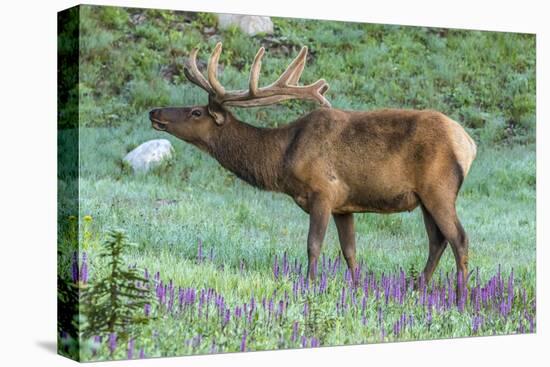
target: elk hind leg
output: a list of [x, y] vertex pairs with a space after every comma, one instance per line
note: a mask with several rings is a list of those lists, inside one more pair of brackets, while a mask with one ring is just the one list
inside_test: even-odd
[[[438, 195], [436, 191], [429, 195], [428, 200], [423, 200], [424, 205], [433, 218], [437, 226], [443, 235], [447, 240], [451, 246], [455, 258], [458, 276], [462, 277], [461, 282], [464, 286], [468, 275], [468, 238], [460, 222], [456, 212], [455, 203], [455, 195], [452, 199], [445, 195]], [[457, 292], [460, 290], [457, 287]]]
[[434, 219], [427, 209], [422, 205], [421, 207], [425, 226], [429, 242], [429, 253], [427, 261], [423, 271], [424, 279], [427, 285], [429, 283], [443, 253], [447, 245], [447, 240], [437, 225]]

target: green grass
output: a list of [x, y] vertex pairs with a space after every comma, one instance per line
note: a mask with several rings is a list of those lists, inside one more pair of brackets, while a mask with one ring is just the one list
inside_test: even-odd
[[[90, 282], [102, 271], [102, 261], [94, 256], [107, 228], [122, 227], [137, 246], [126, 261], [162, 274], [162, 280], [173, 280], [177, 287], [213, 288], [233, 306], [249, 301], [250, 295], [269, 297], [274, 290], [289, 290], [290, 282], [275, 282], [272, 272], [274, 258], [285, 253], [305, 264], [308, 217], [285, 195], [258, 191], [235, 178], [198, 149], [151, 129], [146, 112], [154, 106], [205, 104], [206, 93], [186, 82], [181, 69], [184, 58], [192, 47], [201, 46], [200, 58], [205, 59], [217, 40], [224, 41], [222, 83], [239, 89], [246, 86], [248, 67], [259, 45], [268, 44], [260, 82], [273, 81], [303, 44], [309, 46], [311, 57], [302, 76], [305, 84], [323, 76], [332, 86], [327, 96], [336, 108], [364, 110], [385, 107], [437, 109], [460, 121], [479, 144], [479, 152], [457, 202], [459, 216], [470, 237], [470, 268], [479, 268], [481, 278], [486, 282], [500, 266], [507, 275], [513, 268], [518, 281], [534, 298], [535, 280], [535, 36], [529, 35], [275, 18], [275, 35], [250, 38], [233, 29], [208, 37], [203, 28], [215, 26], [215, 19], [209, 15], [138, 9], [99, 8], [84, 6], [82, 10], [80, 89], [80, 214], [93, 216], [80, 245], [89, 253], [91, 266]], [[420, 210], [409, 213], [386, 215], [356, 214], [358, 259], [377, 274], [394, 274], [401, 268], [410, 273], [421, 271], [426, 261], [428, 245]], [[205, 325], [167, 316], [159, 307], [158, 317], [140, 331], [148, 356], [211, 352], [206, 342], [194, 347], [185, 344]], [[338, 284], [314, 303], [325, 317], [323, 345], [380, 341], [379, 330], [357, 328], [357, 317], [335, 315], [333, 305], [339, 294]], [[166, 137], [175, 147], [175, 160], [150, 174], [132, 174], [121, 162], [125, 154], [146, 140]], [[278, 106], [235, 111], [239, 117], [255, 125], [278, 126], [314, 107], [303, 102], [288, 102]], [[453, 313], [449, 316], [435, 316], [432, 330], [418, 326], [399, 340], [409, 340], [470, 335], [470, 315]], [[276, 329], [266, 324], [250, 343], [251, 351], [299, 346], [288, 342], [291, 317], [307, 324], [300, 316], [302, 303], [296, 302], [289, 311], [289, 318]], [[217, 335], [220, 351], [239, 351], [240, 329], [236, 325], [234, 331]], [[335, 226], [331, 222], [322, 253], [331, 258], [340, 256]], [[455, 264], [450, 250], [446, 251], [436, 272], [454, 272]], [[214, 252], [214, 261], [197, 264], [197, 241], [202, 240], [205, 253]], [[508, 323], [484, 330], [482, 334], [515, 332]], [[60, 272], [69, 272], [71, 253], [60, 255]], [[401, 311], [390, 307], [386, 310], [388, 329]], [[369, 304], [370, 320], [376, 319], [376, 304]], [[126, 358], [122, 348], [111, 358]], [[104, 345], [99, 358], [109, 358]]]

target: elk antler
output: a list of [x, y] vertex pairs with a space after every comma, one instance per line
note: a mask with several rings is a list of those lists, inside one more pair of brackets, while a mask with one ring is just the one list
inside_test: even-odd
[[197, 49], [193, 49], [184, 68], [184, 72], [189, 81], [204, 89], [220, 104], [230, 106], [247, 107], [264, 106], [290, 99], [305, 99], [317, 101], [323, 106], [331, 107], [330, 102], [323, 96], [330, 86], [324, 79], [320, 79], [314, 83], [304, 86], [298, 86], [297, 84], [305, 66], [307, 54], [307, 46], [303, 47], [298, 55], [276, 81], [265, 87], [258, 87], [259, 75], [261, 67], [261, 60], [265, 52], [264, 46], [258, 50], [251, 67], [248, 90], [240, 90], [226, 91], [217, 78], [217, 67], [222, 48], [222, 43], [218, 42], [214, 49], [208, 63], [207, 74], [208, 79], [199, 71], [196, 61]]

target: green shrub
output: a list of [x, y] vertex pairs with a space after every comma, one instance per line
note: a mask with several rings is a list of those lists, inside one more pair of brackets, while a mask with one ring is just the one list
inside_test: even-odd
[[119, 337], [127, 337], [134, 325], [146, 323], [148, 319], [143, 314], [144, 307], [149, 301], [149, 291], [146, 286], [148, 279], [143, 278], [135, 267], [127, 267], [124, 256], [132, 245], [128, 240], [127, 234], [120, 230], [112, 230], [107, 233], [107, 238], [104, 244], [100, 257], [106, 259], [108, 272], [102, 277], [94, 281], [89, 289], [83, 292], [82, 301], [84, 307], [85, 323], [83, 335], [89, 337], [96, 335], [105, 335], [109, 333], [117, 333]]

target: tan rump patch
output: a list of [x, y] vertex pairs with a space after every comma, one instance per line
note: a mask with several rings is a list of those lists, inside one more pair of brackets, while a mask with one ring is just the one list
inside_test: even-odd
[[453, 151], [459, 164], [464, 171], [464, 179], [468, 173], [472, 163], [476, 156], [477, 149], [476, 144], [460, 124], [450, 118], [448, 126], [449, 128], [449, 136]]

